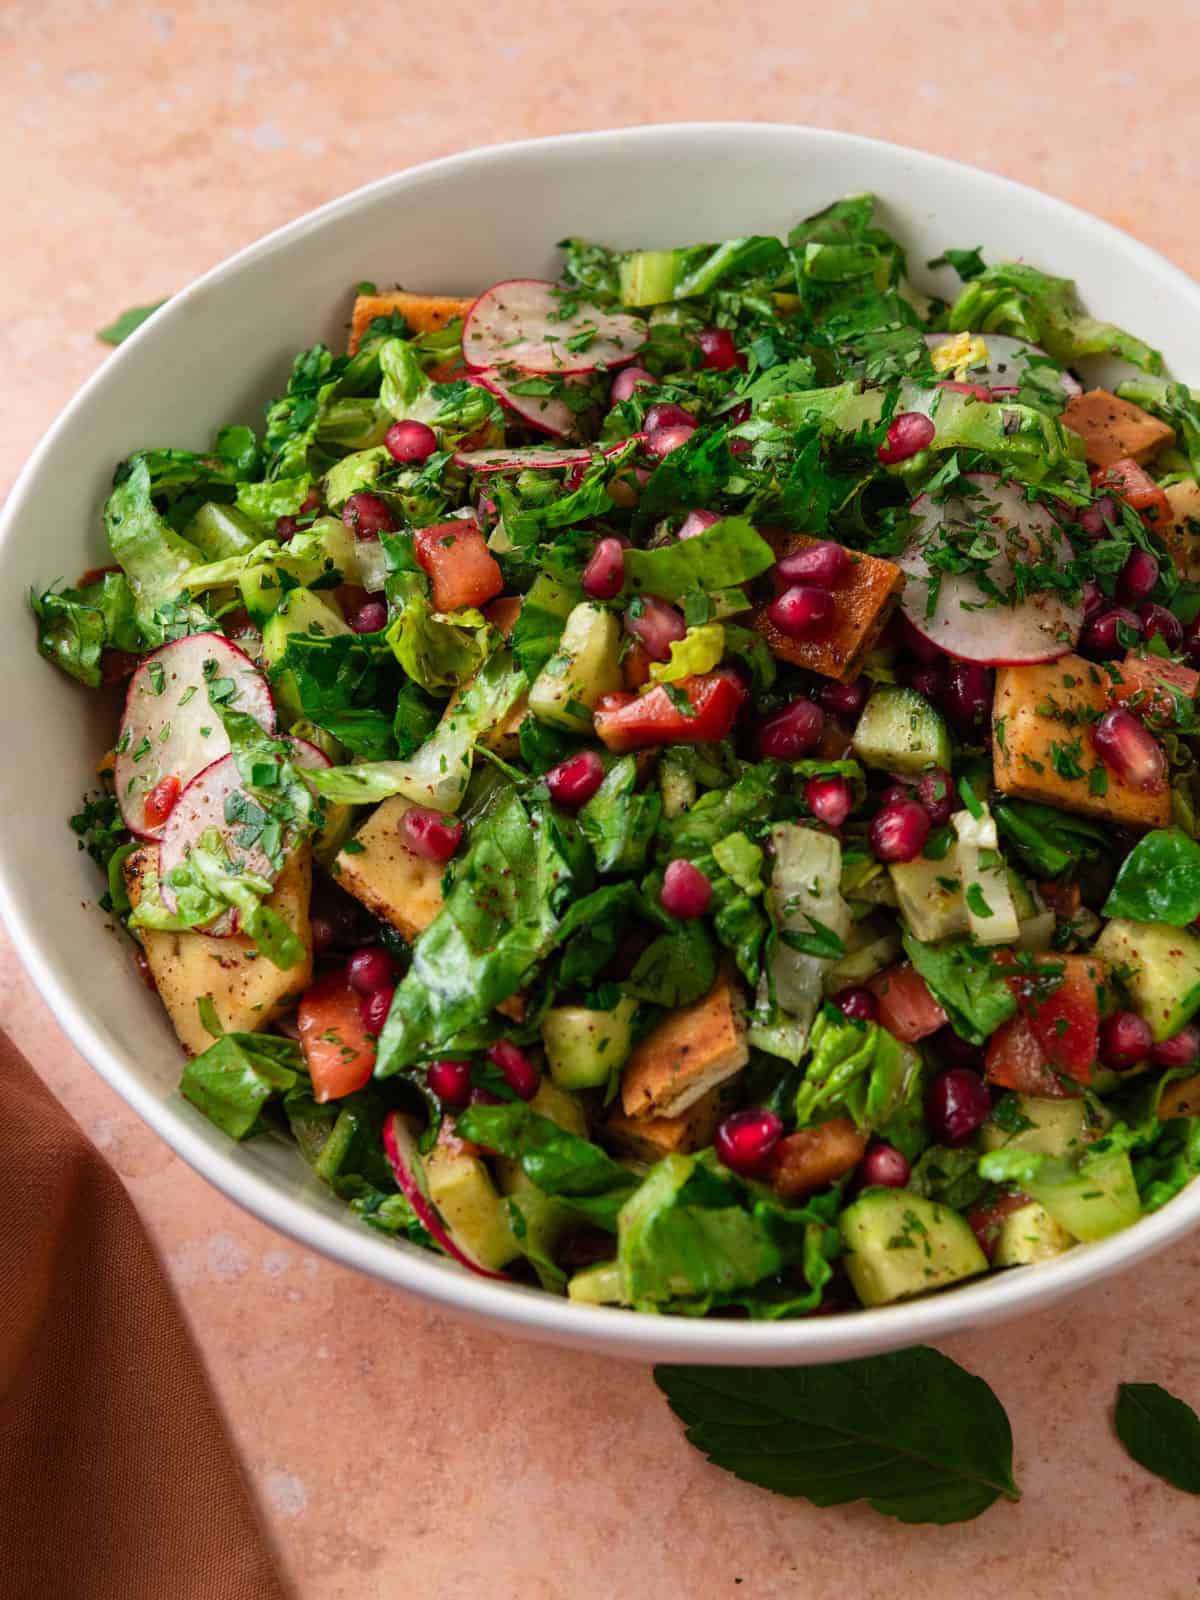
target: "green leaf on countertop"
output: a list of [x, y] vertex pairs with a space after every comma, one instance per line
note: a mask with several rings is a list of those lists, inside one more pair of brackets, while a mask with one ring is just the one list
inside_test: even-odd
[[987, 1384], [932, 1348], [916, 1347], [889, 1354], [810, 1368], [656, 1367], [654, 1377], [686, 1429], [688, 1440], [716, 1465], [751, 1483], [825, 1507], [865, 1500], [877, 1511], [907, 1523], [952, 1523], [975, 1519], [1001, 1496], [1016, 1502], [1020, 1496], [1012, 1475], [1012, 1433], [1005, 1411]]
[[1143, 1383], [1120, 1383], [1114, 1418], [1116, 1431], [1122, 1443], [1134, 1460], [1177, 1488], [1192, 1494], [1200, 1494], [1200, 1417], [1185, 1403], [1157, 1384]]
[[168, 301], [162, 300], [146, 306], [130, 308], [121, 313], [110, 325], [98, 331], [96, 335], [97, 339], [114, 346], [119, 345], [132, 335], [146, 321]]

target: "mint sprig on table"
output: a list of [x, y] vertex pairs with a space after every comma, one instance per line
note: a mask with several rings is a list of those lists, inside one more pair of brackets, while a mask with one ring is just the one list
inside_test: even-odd
[[814, 1368], [760, 1368], [656, 1367], [655, 1377], [692, 1443], [717, 1465], [747, 1481], [782, 1494], [805, 1498], [822, 1507], [865, 1500], [877, 1511], [909, 1523], [950, 1523], [975, 1519], [1001, 1496], [1015, 1501], [1021, 1497], [1012, 1474], [1013, 1439], [1006, 1412], [987, 1384], [932, 1348], [918, 1347], [880, 1356]]
[[1114, 1420], [1117, 1434], [1131, 1457], [1141, 1465], [1181, 1490], [1200, 1495], [1200, 1417], [1185, 1403], [1157, 1384], [1124, 1383], [1119, 1386]]
[[130, 308], [121, 313], [108, 327], [98, 330], [96, 337], [103, 342], [113, 345], [119, 345], [130, 336], [151, 316], [165, 304], [165, 300], [147, 306]]

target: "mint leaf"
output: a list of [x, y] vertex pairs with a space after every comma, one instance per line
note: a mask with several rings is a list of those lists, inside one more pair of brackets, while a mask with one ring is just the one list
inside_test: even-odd
[[130, 308], [120, 314], [109, 326], [98, 331], [96, 337], [100, 340], [116, 347], [129, 337], [151, 316], [165, 304], [164, 300], [147, 306]]
[[1200, 846], [1178, 828], [1151, 831], [1142, 838], [1124, 861], [1102, 910], [1106, 918], [1120, 917], [1140, 921], [1161, 921], [1177, 927], [1189, 926], [1200, 913]]
[[867, 1500], [875, 1510], [908, 1523], [950, 1523], [974, 1519], [1000, 1497], [1021, 1498], [1012, 1476], [1012, 1434], [1006, 1413], [987, 1384], [932, 1348], [917, 1347], [881, 1356], [811, 1368], [726, 1369], [695, 1367], [656, 1367], [655, 1377], [692, 1443], [716, 1465], [753, 1484], [823, 1506]]
[[1200, 1417], [1185, 1403], [1157, 1384], [1121, 1383], [1119, 1387], [1114, 1419], [1117, 1434], [1131, 1457], [1141, 1465], [1185, 1492], [1200, 1495]]
[[906, 931], [902, 936], [905, 953], [947, 1015], [956, 1034], [974, 1044], [982, 1046], [999, 1025], [1016, 1014], [1017, 1004], [989, 950], [979, 948], [964, 940], [951, 940], [936, 944], [924, 944]]

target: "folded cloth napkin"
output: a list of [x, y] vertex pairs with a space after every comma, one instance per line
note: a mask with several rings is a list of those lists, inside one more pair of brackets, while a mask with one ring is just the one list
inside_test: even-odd
[[0, 1600], [283, 1600], [286, 1595], [209, 1384], [160, 1262], [119, 1179], [0, 1033]]

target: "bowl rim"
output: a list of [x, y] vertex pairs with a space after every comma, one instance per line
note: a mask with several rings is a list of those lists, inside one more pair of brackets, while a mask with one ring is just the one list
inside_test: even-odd
[[[433, 1254], [300, 1203], [269, 1176], [243, 1168], [236, 1145], [213, 1146], [182, 1115], [179, 1097], [166, 1098], [139, 1080], [135, 1065], [101, 1036], [72, 992], [66, 965], [55, 961], [35, 921], [22, 915], [6, 839], [0, 834], [0, 914], [23, 964], [62, 1030], [93, 1069], [190, 1167], [259, 1220], [321, 1254], [430, 1302], [534, 1338], [626, 1357], [731, 1364], [805, 1363], [859, 1356], [954, 1334], [982, 1322], [997, 1323], [1042, 1307], [1166, 1248], [1200, 1222], [1200, 1182], [1128, 1230], [1017, 1274], [986, 1278], [922, 1300], [812, 1318], [759, 1323], [657, 1316], [609, 1306], [590, 1307], [536, 1289], [484, 1280]], [[1050, 216], [1069, 216], [1108, 252], [1118, 251], [1200, 312], [1200, 285], [1159, 253], [1100, 218], [1033, 187], [946, 157], [866, 136], [790, 123], [700, 120], [585, 131], [473, 147], [388, 174], [311, 210], [219, 262], [174, 296], [101, 364], [53, 421], [22, 468], [0, 513], [0, 550], [14, 541], [31, 483], [81, 410], [119, 374], [126, 358], [210, 291], [272, 252], [293, 248], [311, 232], [371, 201], [470, 166], [554, 148], [585, 152], [625, 141], [756, 139], [797, 139], [813, 148], [902, 157], [929, 172], [965, 177], [1001, 201], [1008, 195], [1035, 202]]]

